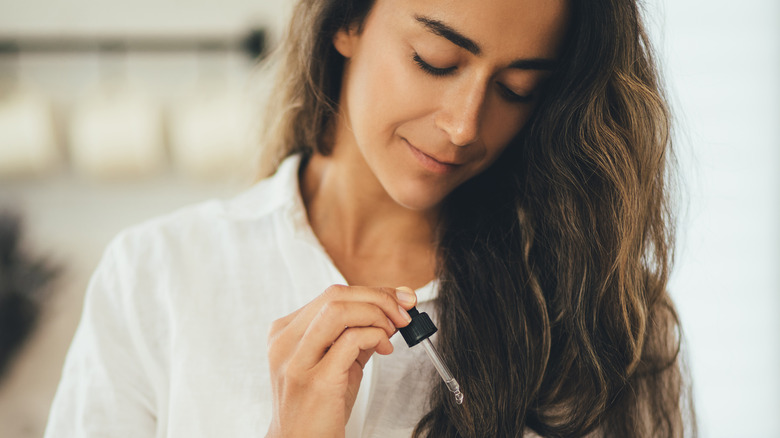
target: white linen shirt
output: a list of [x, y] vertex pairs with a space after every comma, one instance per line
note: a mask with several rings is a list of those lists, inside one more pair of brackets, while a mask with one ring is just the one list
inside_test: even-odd
[[[310, 229], [298, 186], [299, 155], [285, 159], [276, 174], [230, 200], [205, 202], [122, 231], [109, 245], [88, 287], [81, 321], [69, 350], [44, 437], [264, 437], [272, 417], [272, 392], [265, 344], [271, 322], [304, 306], [332, 284], [347, 284]], [[395, 349], [390, 356], [373, 355], [365, 372], [357, 402], [347, 427], [347, 437], [409, 437], [420, 418], [427, 412], [427, 397], [433, 384], [442, 384], [421, 347], [408, 348], [399, 333], [391, 339]], [[436, 321], [431, 300], [435, 296], [436, 282], [417, 291], [419, 307]]]

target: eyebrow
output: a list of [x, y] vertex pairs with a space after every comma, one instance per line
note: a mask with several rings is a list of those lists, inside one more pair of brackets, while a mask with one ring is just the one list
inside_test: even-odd
[[[462, 48], [475, 55], [479, 56], [482, 52], [480, 46], [474, 41], [441, 21], [431, 18], [423, 16], [415, 15], [415, 19], [426, 27], [431, 32], [437, 35], [445, 38], [454, 44]], [[558, 63], [554, 60], [542, 58], [533, 58], [531, 59], [518, 59], [509, 64], [509, 68], [525, 70], [553, 70]]]
[[435, 34], [445, 38], [475, 55], [481, 55], [481, 47], [472, 40], [466, 37], [449, 26], [440, 21], [422, 16], [415, 15], [415, 19], [426, 27], [430, 31]]

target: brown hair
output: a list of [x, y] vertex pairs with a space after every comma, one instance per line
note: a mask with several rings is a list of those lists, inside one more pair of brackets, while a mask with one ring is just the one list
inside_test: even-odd
[[[692, 407], [681, 370], [679, 320], [666, 289], [672, 257], [673, 219], [670, 208], [670, 118], [636, 0], [571, 0], [572, 21], [559, 66], [548, 81], [535, 113], [491, 169], [463, 184], [445, 199], [438, 237], [438, 277], [441, 285], [436, 303], [439, 322], [438, 347], [468, 396], [463, 406], [457, 406], [442, 384], [430, 396], [431, 410], [421, 419], [414, 436], [451, 437], [521, 436], [527, 427], [544, 436], [580, 436], [595, 431], [606, 436], [673, 437], [696, 433]], [[337, 109], [343, 59], [332, 47], [333, 34], [342, 27], [362, 23], [374, 1], [303, 0], [296, 6], [289, 34], [280, 52], [281, 71], [269, 106], [263, 176], [272, 173], [282, 158], [296, 152], [328, 154], [327, 129]]]

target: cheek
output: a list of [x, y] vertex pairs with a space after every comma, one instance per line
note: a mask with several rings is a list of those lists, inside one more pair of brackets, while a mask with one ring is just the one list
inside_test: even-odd
[[385, 113], [387, 103], [383, 94], [383, 88], [376, 85], [382, 82], [383, 78], [377, 75], [382, 70], [374, 69], [370, 63], [366, 63], [363, 59], [353, 59], [346, 85], [348, 106], [352, 130], [358, 138], [362, 137], [366, 134], [376, 131], [378, 122], [377, 115]]
[[392, 132], [393, 126], [402, 115], [404, 98], [407, 87], [403, 86], [407, 80], [397, 63], [388, 62], [387, 57], [379, 55], [380, 51], [375, 51], [355, 60], [347, 82], [350, 111], [352, 118], [355, 122], [354, 129], [371, 129], [367, 133], [386, 135]]
[[509, 108], [497, 106], [489, 110], [485, 115], [483, 127], [483, 138], [487, 153], [491, 161], [497, 157], [506, 148], [509, 143], [521, 130], [533, 112], [533, 106], [528, 105]]
[[382, 51], [378, 50], [365, 53], [361, 58], [353, 60], [353, 64], [347, 84], [350, 111], [353, 122], [353, 129], [356, 135], [364, 138], [380, 136], [384, 138], [391, 138], [400, 125], [423, 117], [431, 112], [431, 107], [438, 95], [427, 82], [420, 80], [420, 73], [410, 60], [405, 62], [407, 55], [400, 48], [394, 47]]

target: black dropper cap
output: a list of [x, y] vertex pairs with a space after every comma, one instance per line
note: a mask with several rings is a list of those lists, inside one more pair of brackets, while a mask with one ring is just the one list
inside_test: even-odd
[[412, 319], [408, 325], [399, 329], [402, 335], [409, 347], [412, 347], [435, 333], [437, 329], [427, 313], [417, 311], [416, 307], [412, 307], [408, 312]]

